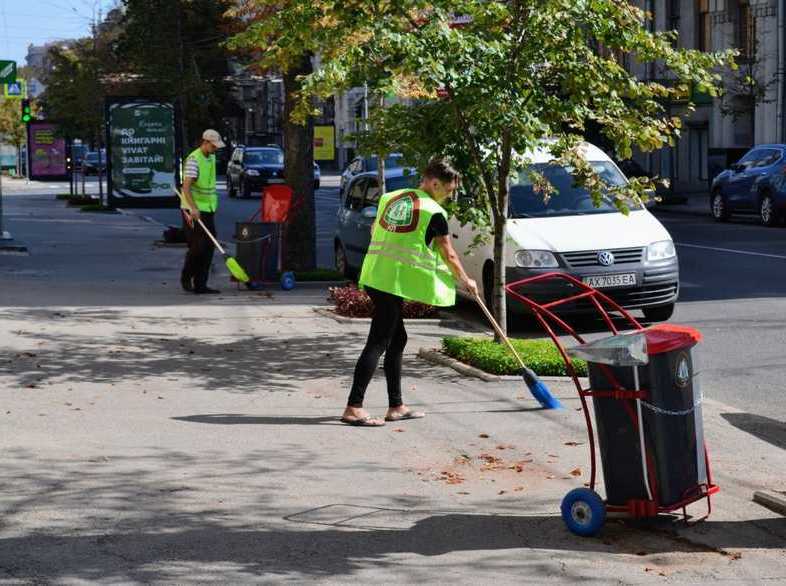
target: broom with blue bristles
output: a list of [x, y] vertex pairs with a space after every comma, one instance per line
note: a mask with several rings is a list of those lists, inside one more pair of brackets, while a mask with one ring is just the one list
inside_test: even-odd
[[524, 362], [507, 337], [482, 300], [476, 292], [475, 298], [495, 330], [499, 336], [505, 343], [520, 365], [522, 377], [532, 395], [541, 405], [544, 409], [554, 409], [562, 407], [560, 401], [552, 395], [548, 388]]

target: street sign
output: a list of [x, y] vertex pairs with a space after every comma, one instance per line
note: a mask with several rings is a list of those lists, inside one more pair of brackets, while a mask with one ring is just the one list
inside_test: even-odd
[[4, 97], [8, 99], [21, 99], [26, 96], [26, 83], [22, 78], [14, 82], [5, 84], [3, 86]]
[[8, 84], [16, 82], [16, 62], [7, 60], [0, 60], [0, 83], [4, 84]]

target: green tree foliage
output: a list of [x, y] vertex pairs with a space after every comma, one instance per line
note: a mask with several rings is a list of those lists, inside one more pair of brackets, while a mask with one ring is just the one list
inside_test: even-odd
[[123, 0], [124, 13], [120, 22], [121, 32], [115, 48], [125, 71], [130, 74], [129, 85], [136, 94], [179, 98], [184, 112], [185, 142], [194, 145], [205, 128], [221, 126], [222, 119], [232, 113], [228, 81], [228, 54], [223, 44], [232, 29], [233, 21], [225, 14], [230, 5], [229, 0]]
[[[315, 252], [316, 240], [315, 208], [313, 184], [313, 121], [310, 111], [295, 117], [294, 113], [305, 100], [310, 106], [313, 102], [303, 92], [302, 82], [313, 73], [312, 62], [313, 52], [307, 47], [299, 47], [283, 41], [290, 35], [291, 27], [302, 27], [302, 20], [296, 15], [285, 21], [278, 21], [276, 16], [283, 3], [252, 0], [237, 0], [235, 8], [229, 13], [239, 21], [239, 29], [228, 45], [256, 70], [277, 72], [282, 75], [285, 96], [283, 128], [284, 134], [286, 179], [294, 194], [294, 204], [286, 226], [284, 253], [285, 267], [296, 270], [312, 270], [316, 264]], [[281, 26], [275, 27], [266, 26], [271, 22], [276, 22]]]
[[[364, 143], [370, 152], [402, 151], [409, 160], [421, 164], [434, 154], [450, 154], [463, 168], [473, 200], [467, 215], [476, 223], [487, 224], [494, 239], [494, 311], [504, 325], [505, 309], [503, 293], [505, 248], [504, 225], [508, 207], [510, 174], [526, 164], [527, 154], [544, 143], [562, 163], [573, 168], [576, 182], [588, 188], [596, 203], [606, 192], [625, 213], [653, 187], [648, 181], [636, 179], [623, 187], [608, 189], [581, 156], [581, 141], [588, 125], [598, 128], [620, 158], [630, 157], [635, 147], [648, 152], [669, 145], [680, 135], [680, 119], [669, 115], [664, 103], [689, 96], [691, 83], [699, 90], [716, 96], [719, 77], [715, 69], [733, 63], [731, 54], [716, 55], [675, 48], [675, 34], [647, 31], [648, 14], [624, 0], [257, 0], [243, 3], [270, 10], [266, 18], [251, 22], [242, 37], [247, 43], [257, 39], [262, 62], [286, 67], [295, 54], [311, 53], [320, 55], [320, 69], [304, 77], [295, 119], [304, 120], [312, 110], [312, 100], [368, 82], [371, 91], [407, 98], [402, 103], [378, 110]], [[624, 56], [640, 63], [656, 62], [670, 82], [639, 81], [622, 66]], [[547, 182], [533, 175], [545, 198], [549, 195]]]

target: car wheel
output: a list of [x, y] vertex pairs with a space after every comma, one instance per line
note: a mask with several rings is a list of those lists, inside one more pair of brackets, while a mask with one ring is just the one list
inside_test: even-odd
[[759, 213], [760, 220], [762, 225], [768, 227], [773, 227], [779, 223], [779, 217], [773, 197], [769, 194], [765, 194], [760, 200]]
[[728, 221], [730, 214], [728, 208], [727, 201], [724, 195], [719, 190], [712, 193], [711, 204], [711, 212], [713, 217], [716, 221], [723, 222]]
[[335, 266], [337, 271], [344, 277], [348, 279], [352, 279], [352, 271], [349, 265], [344, 248], [340, 242], [335, 242]]
[[237, 195], [237, 191], [234, 187], [231, 180], [231, 178], [228, 174], [227, 179], [227, 188], [228, 196], [231, 198], [235, 198]]
[[643, 308], [643, 312], [646, 320], [652, 322], [657, 322], [666, 321], [672, 317], [675, 308], [675, 304], [671, 304], [657, 307]]

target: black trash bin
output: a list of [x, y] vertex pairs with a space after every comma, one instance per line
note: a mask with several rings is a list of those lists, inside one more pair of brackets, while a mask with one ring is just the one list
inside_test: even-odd
[[237, 222], [234, 236], [236, 244], [236, 257], [240, 265], [244, 267], [252, 283], [273, 282], [278, 281], [278, 249], [280, 224], [267, 222]]
[[[701, 334], [693, 328], [668, 324], [660, 324], [639, 332], [608, 338], [574, 348], [571, 352], [574, 356], [587, 359], [591, 391], [612, 391], [621, 387], [626, 391], [646, 390], [647, 398], [592, 397], [608, 504], [621, 506], [632, 500], [653, 500], [660, 506], [669, 506], [695, 495], [708, 481], [704, 444], [700, 392], [691, 350], [701, 339]], [[643, 343], [644, 352], [622, 351], [626, 343], [634, 348]], [[610, 352], [610, 344], [616, 347]]]

